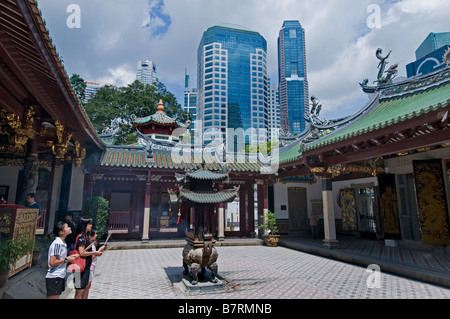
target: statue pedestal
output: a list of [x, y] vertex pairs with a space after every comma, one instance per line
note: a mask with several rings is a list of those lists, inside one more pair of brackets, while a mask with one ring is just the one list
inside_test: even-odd
[[195, 285], [191, 283], [191, 277], [182, 273], [179, 274], [180, 282], [176, 284], [180, 290], [187, 293], [193, 292], [210, 293], [214, 293], [227, 290], [227, 287], [224, 282], [218, 279], [216, 283], [211, 282], [210, 273], [206, 272], [203, 276], [199, 274], [199, 281]]

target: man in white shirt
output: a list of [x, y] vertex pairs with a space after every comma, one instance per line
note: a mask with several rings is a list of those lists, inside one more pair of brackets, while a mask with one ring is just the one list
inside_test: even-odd
[[65, 289], [66, 268], [68, 263], [76, 260], [79, 255], [75, 255], [67, 256], [67, 246], [65, 242], [65, 239], [67, 235], [71, 234], [71, 229], [68, 224], [61, 221], [55, 224], [53, 231], [56, 237], [55, 239], [49, 248], [48, 257], [48, 271], [46, 277], [46, 286], [48, 299], [59, 299], [59, 297]]

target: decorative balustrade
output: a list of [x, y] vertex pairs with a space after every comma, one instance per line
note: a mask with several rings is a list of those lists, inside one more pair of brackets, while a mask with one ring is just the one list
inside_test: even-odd
[[110, 211], [109, 216], [108, 230], [111, 231], [128, 231], [130, 228], [130, 223], [134, 228], [135, 224], [135, 218], [134, 213], [130, 213], [129, 211]]
[[46, 208], [42, 208], [41, 211], [42, 213], [40, 217], [39, 216], [36, 225], [36, 233], [39, 234], [43, 234], [44, 232], [46, 217]]

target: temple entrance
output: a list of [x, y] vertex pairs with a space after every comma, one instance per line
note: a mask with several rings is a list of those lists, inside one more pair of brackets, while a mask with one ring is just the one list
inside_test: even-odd
[[118, 235], [123, 234], [131, 235], [133, 237], [138, 236], [139, 232], [138, 200], [137, 196], [133, 193], [128, 191], [116, 191], [111, 192], [110, 203], [110, 208], [108, 224], [108, 230], [110, 233]]
[[128, 233], [129, 229], [130, 211], [130, 204], [131, 194], [128, 192], [115, 192], [111, 194], [110, 204], [109, 225], [109, 231], [113, 233]]
[[[180, 238], [184, 237], [184, 232], [182, 227], [180, 227], [181, 223], [177, 224], [178, 203], [170, 203], [168, 193], [161, 190], [152, 191], [151, 197], [150, 218], [150, 238]], [[182, 208], [181, 212], [184, 216]]]
[[307, 207], [307, 193], [306, 188], [300, 187], [288, 187], [288, 202], [289, 224], [289, 232], [290, 234], [301, 231], [309, 230], [308, 216]]
[[356, 187], [355, 194], [356, 207], [357, 213], [358, 235], [363, 238], [376, 239], [377, 229], [378, 231], [377, 222], [377, 207], [375, 199], [375, 195], [376, 189], [374, 186], [365, 186], [361, 185]]
[[403, 175], [398, 175], [398, 187], [400, 215], [401, 220], [400, 224], [401, 228], [401, 232], [404, 239], [417, 241], [421, 240], [421, 233], [419, 216], [417, 208], [417, 203], [415, 195], [415, 189], [414, 180], [413, 176], [409, 176], [405, 174], [401, 174]]

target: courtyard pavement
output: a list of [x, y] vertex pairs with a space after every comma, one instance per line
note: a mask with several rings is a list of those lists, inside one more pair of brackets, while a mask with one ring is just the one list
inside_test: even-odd
[[[227, 239], [217, 247], [220, 285], [208, 284], [207, 278], [197, 286], [205, 285], [205, 289], [191, 290], [192, 286], [187, 287], [181, 274], [183, 270], [181, 257], [184, 240], [137, 242], [119, 242], [120, 249], [109, 251], [99, 258], [89, 299], [207, 299], [211, 300], [238, 299], [431, 299], [450, 299], [450, 288], [430, 282], [444, 283], [450, 279], [450, 260], [448, 254], [432, 253], [424, 251], [387, 247], [378, 241], [352, 240], [340, 239], [340, 247], [332, 250], [323, 248], [320, 240], [289, 236], [283, 236], [279, 247], [266, 247], [259, 239], [240, 240]], [[73, 299], [74, 290], [68, 289], [62, 298]]]

